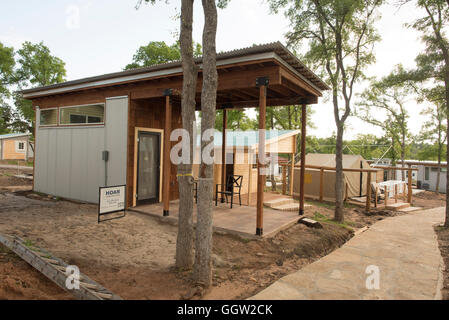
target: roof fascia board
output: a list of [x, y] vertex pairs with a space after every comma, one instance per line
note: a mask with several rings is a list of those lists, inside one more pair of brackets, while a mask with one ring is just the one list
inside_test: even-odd
[[[126, 82], [133, 82], [143, 80], [149, 80], [156, 77], [174, 75], [172, 74], [182, 73], [182, 67], [173, 67], [175, 68], [166, 69], [131, 75], [93, 81], [84, 83], [69, 85], [62, 87], [43, 90], [26, 93], [23, 95], [25, 99], [35, 98], [49, 95], [65, 93], [65, 92], [91, 88], [100, 86], [115, 85]], [[272, 51], [233, 58], [224, 59], [217, 61], [217, 67], [243, 62], [263, 60], [272, 58], [276, 60], [301, 79], [319, 92], [321, 92], [321, 90], [308, 80], [274, 52]], [[198, 65], [202, 68], [202, 64]]]

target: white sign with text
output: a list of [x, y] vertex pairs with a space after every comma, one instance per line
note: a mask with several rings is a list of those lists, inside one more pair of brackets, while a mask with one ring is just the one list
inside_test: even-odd
[[102, 214], [116, 212], [125, 210], [125, 194], [126, 186], [122, 185], [124, 186], [106, 187], [100, 188], [99, 207], [99, 213]]

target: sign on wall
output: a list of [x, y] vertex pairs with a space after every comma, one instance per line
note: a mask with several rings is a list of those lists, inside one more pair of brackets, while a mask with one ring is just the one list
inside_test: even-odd
[[115, 217], [111, 219], [113, 219], [125, 217], [125, 209], [126, 189], [126, 185], [120, 185], [122, 186], [102, 187], [99, 188], [99, 202], [98, 219], [98, 223], [103, 222], [101, 221], [112, 220], [108, 219], [100, 220], [100, 217], [106, 215], [118, 212], [124, 212], [123, 216]]

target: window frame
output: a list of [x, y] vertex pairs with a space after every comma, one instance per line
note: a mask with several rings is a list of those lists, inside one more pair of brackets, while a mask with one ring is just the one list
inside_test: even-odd
[[[26, 142], [21, 140], [16, 140], [15, 143], [16, 141], [15, 145], [15, 149], [16, 153], [25, 153], [26, 151], [26, 145], [25, 147]], [[20, 145], [21, 144], [23, 144], [23, 148], [21, 150]]]
[[429, 167], [425, 167], [424, 170], [424, 179], [425, 181], [429, 181], [430, 179], [430, 169]]
[[[59, 108], [57, 107], [51, 107], [49, 108], [39, 108], [39, 127], [57, 127], [59, 124]], [[54, 124], [41, 124], [41, 115], [42, 111], [48, 111], [51, 110], [56, 110], [57, 114], [56, 123]]]
[[[59, 109], [76, 108], [81, 107], [85, 107], [98, 105], [102, 105], [103, 107], [103, 120], [102, 122], [94, 123], [87, 123], [89, 122], [83, 123], [65, 124], [61, 123], [61, 116], [62, 112], [58, 111], [58, 126], [62, 127], [67, 126], [103, 126], [105, 125], [106, 109], [106, 103], [102, 102], [98, 102], [100, 103], [92, 103], [80, 105], [64, 106], [60, 106]], [[86, 115], [86, 121], [88, 121], [88, 115]], [[71, 113], [68, 114], [71, 115]]]

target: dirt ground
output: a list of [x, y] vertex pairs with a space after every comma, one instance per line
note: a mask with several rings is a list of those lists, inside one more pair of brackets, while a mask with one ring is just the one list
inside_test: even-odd
[[436, 227], [435, 230], [437, 234], [438, 238], [440, 251], [442, 256], [445, 263], [445, 268], [443, 271], [443, 277], [444, 277], [442, 293], [444, 300], [449, 300], [449, 228], [440, 227]]
[[412, 196], [412, 205], [414, 206], [421, 207], [425, 209], [437, 207], [442, 207], [446, 206], [446, 195], [444, 194], [436, 194], [435, 192], [425, 191]]
[[[125, 299], [200, 299], [195, 294], [188, 271], [181, 272], [173, 268], [176, 243], [177, 226], [162, 223], [151, 217], [130, 213], [124, 218], [97, 224], [97, 206], [53, 199], [30, 192], [0, 192], [0, 233], [20, 236], [51, 252], [68, 263], [79, 267], [82, 272]], [[321, 222], [323, 229], [314, 229], [298, 224], [281, 232], [271, 239], [251, 240], [223, 234], [214, 234], [214, 270], [213, 287], [201, 299], [240, 299], [250, 297], [285, 275], [297, 270], [327, 254], [344, 243], [353, 236], [353, 230], [369, 225], [396, 213], [380, 211], [366, 215], [362, 208], [350, 206], [346, 209], [346, 222], [340, 225], [331, 220], [333, 213], [333, 204], [311, 202], [312, 206], [306, 208], [306, 215]], [[58, 288], [38, 272], [3, 247], [0, 251], [0, 299], [71, 299], [70, 295]]]
[[22, 186], [31, 186], [32, 184], [32, 180], [24, 178], [18, 178], [14, 176], [18, 174], [23, 174], [24, 172], [28, 173], [32, 173], [33, 172], [29, 170], [23, 171], [25, 170], [20, 170], [18, 171], [14, 169], [0, 169], [0, 189], [1, 187]]

